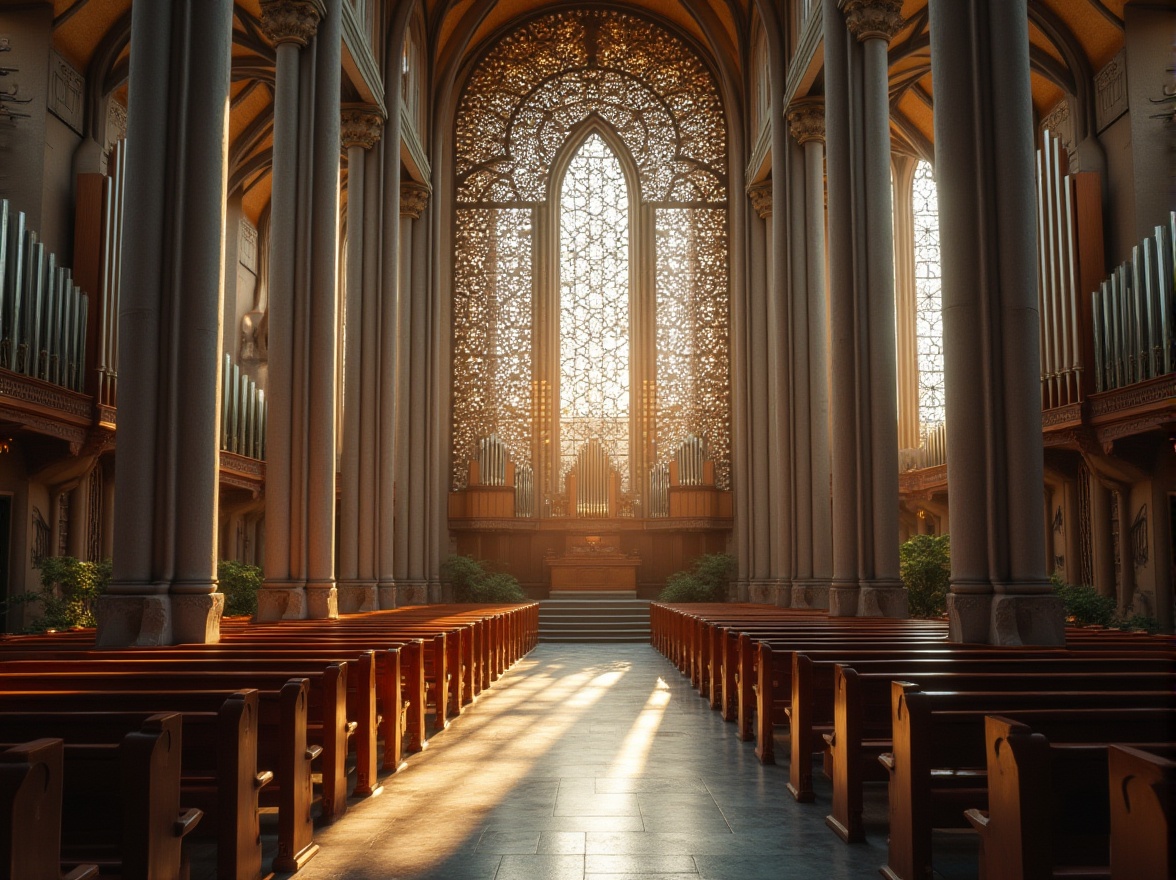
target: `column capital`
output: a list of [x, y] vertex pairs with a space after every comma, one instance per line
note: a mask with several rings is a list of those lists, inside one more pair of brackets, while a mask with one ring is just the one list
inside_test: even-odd
[[765, 219], [773, 214], [773, 192], [771, 179], [759, 183], [752, 184], [747, 187], [747, 192], [755, 211], [761, 219]]
[[340, 135], [342, 148], [347, 151], [352, 147], [359, 147], [365, 150], [371, 150], [381, 137], [384, 119], [377, 107], [364, 104], [344, 104], [341, 109], [341, 124]]
[[427, 186], [413, 181], [402, 181], [400, 187], [400, 211], [402, 215], [406, 215], [414, 219], [418, 219], [426, 206], [431, 192]]
[[825, 142], [825, 117], [824, 98], [820, 96], [798, 99], [787, 107], [786, 114], [792, 136], [801, 146], [810, 141]]
[[263, 30], [268, 38], [276, 45], [286, 42], [292, 42], [304, 48], [316, 34], [323, 10], [321, 0], [261, 0], [261, 21]]
[[873, 39], [880, 39], [888, 43], [895, 36], [905, 23], [901, 14], [902, 4], [901, 0], [840, 0], [840, 7], [846, 17], [847, 28], [861, 43]]

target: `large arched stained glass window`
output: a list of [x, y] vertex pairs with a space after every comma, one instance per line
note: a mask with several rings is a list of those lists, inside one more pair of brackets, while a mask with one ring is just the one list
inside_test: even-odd
[[468, 463], [482, 438], [497, 436], [517, 466], [534, 472], [538, 514], [557, 513], [568, 472], [587, 445], [599, 440], [624, 494], [622, 509], [643, 515], [655, 469], [664, 468], [682, 442], [705, 443], [719, 489], [730, 487], [726, 123], [713, 76], [686, 41], [647, 19], [595, 6], [535, 17], [491, 45], [464, 85], [455, 120], [453, 437], [453, 489], [464, 487]]

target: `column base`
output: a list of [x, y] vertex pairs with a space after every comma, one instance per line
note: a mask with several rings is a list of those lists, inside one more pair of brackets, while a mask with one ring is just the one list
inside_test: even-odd
[[789, 581], [783, 580], [779, 580], [772, 586], [772, 596], [771, 603], [779, 607], [787, 608], [791, 607], [793, 584]]
[[812, 580], [810, 581], [793, 581], [791, 593], [791, 607], [795, 609], [828, 609], [830, 602], [830, 589], [828, 581]]
[[307, 619], [337, 619], [339, 614], [337, 589], [333, 580], [324, 582], [308, 582], [306, 587]]
[[441, 583], [430, 583], [422, 581], [421, 586], [426, 596], [426, 600], [428, 604], [442, 604], [446, 602]]
[[950, 593], [947, 598], [949, 625], [949, 638], [952, 642], [1018, 646], [1026, 645], [1061, 646], [1065, 644], [1064, 609], [1060, 598], [1049, 594], [992, 594]]
[[748, 581], [748, 601], [752, 603], [761, 604], [775, 604], [775, 590], [776, 582], [768, 579], [756, 579]]
[[226, 600], [225, 594], [218, 592], [211, 592], [203, 594], [175, 594], [171, 596], [172, 630], [172, 644], [208, 644], [220, 642], [220, 624]]
[[97, 620], [96, 647], [136, 647], [163, 646], [172, 644], [173, 632], [171, 598], [165, 593], [142, 595], [104, 595], [98, 598], [96, 613]]
[[904, 619], [909, 617], [908, 594], [901, 582], [876, 581], [862, 583], [858, 599], [858, 617], [879, 617]]
[[340, 581], [337, 585], [338, 610], [340, 614], [351, 614], [368, 612], [378, 610], [379, 606], [379, 597], [376, 582], [352, 581]]
[[834, 583], [830, 585], [828, 596], [829, 602], [828, 607], [830, 617], [854, 617], [858, 615], [860, 586], [857, 582], [851, 583]]
[[750, 601], [749, 594], [749, 582], [745, 580], [731, 582], [729, 589], [729, 594], [732, 601], [740, 603], [747, 603]]
[[256, 618], [257, 622], [269, 622], [286, 619], [307, 619], [307, 598], [304, 584], [295, 582], [274, 582], [264, 584], [258, 595], [258, 607]]
[[403, 580], [396, 585], [397, 591], [397, 607], [429, 604], [430, 598], [427, 582], [423, 580]]

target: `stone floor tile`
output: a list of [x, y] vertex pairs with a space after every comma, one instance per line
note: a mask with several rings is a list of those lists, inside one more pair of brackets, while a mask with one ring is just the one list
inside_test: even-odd
[[540, 839], [540, 832], [522, 831], [490, 831], [483, 834], [476, 847], [476, 851], [480, 853], [503, 854], [533, 854], [537, 852]]
[[586, 832], [556, 831], [544, 831], [540, 835], [537, 852], [544, 854], [563, 854], [584, 855], [586, 851]]
[[494, 880], [583, 880], [585, 873], [584, 869], [585, 857], [580, 855], [565, 855], [540, 854], [536, 855], [504, 855]]
[[590, 854], [585, 857], [585, 872], [587, 876], [606, 874], [697, 874], [697, 870], [693, 857], [686, 855], [647, 854], [595, 855]]

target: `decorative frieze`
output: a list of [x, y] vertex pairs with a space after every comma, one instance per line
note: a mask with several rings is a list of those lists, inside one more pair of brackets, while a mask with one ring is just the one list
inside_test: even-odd
[[83, 135], [85, 82], [83, 75], [75, 69], [56, 51], [50, 51], [50, 85], [47, 105], [49, 110], [77, 134]]
[[365, 150], [371, 150], [381, 138], [384, 120], [380, 112], [375, 108], [368, 105], [344, 106], [341, 113], [341, 143], [344, 150], [348, 150], [353, 147], [359, 147]]
[[1073, 117], [1067, 100], [1063, 99], [1043, 118], [1040, 127], [1041, 131], [1049, 130], [1060, 139], [1062, 147], [1066, 150], [1068, 160], [1067, 173], [1075, 173], [1080, 170], [1078, 166], [1078, 159]]
[[304, 48], [316, 34], [321, 15], [321, 4], [307, 0], [261, 0], [261, 23], [266, 36], [276, 45], [285, 42], [292, 42]]
[[1121, 50], [1118, 54], [1096, 74], [1094, 80], [1096, 96], [1095, 104], [1096, 126], [1100, 133], [1128, 110], [1127, 74], [1125, 54], [1125, 50]]
[[747, 191], [754, 210], [761, 219], [765, 219], [771, 216], [773, 207], [772, 194], [772, 184], [770, 180], [761, 183], [749, 185]]
[[905, 23], [901, 13], [902, 5], [901, 0], [842, 0], [841, 8], [846, 18], [847, 29], [860, 41], [864, 42], [871, 39], [880, 39], [888, 43], [901, 29]]
[[422, 184], [402, 181], [400, 189], [400, 213], [417, 220], [427, 205], [429, 196], [429, 189]]
[[241, 266], [256, 275], [257, 271], [258, 241], [258, 229], [246, 219], [242, 218], [239, 224], [238, 249], [238, 260]]
[[801, 99], [795, 102], [787, 108], [786, 117], [789, 123], [792, 136], [801, 146], [810, 141], [825, 142], [825, 114], [823, 97]]

